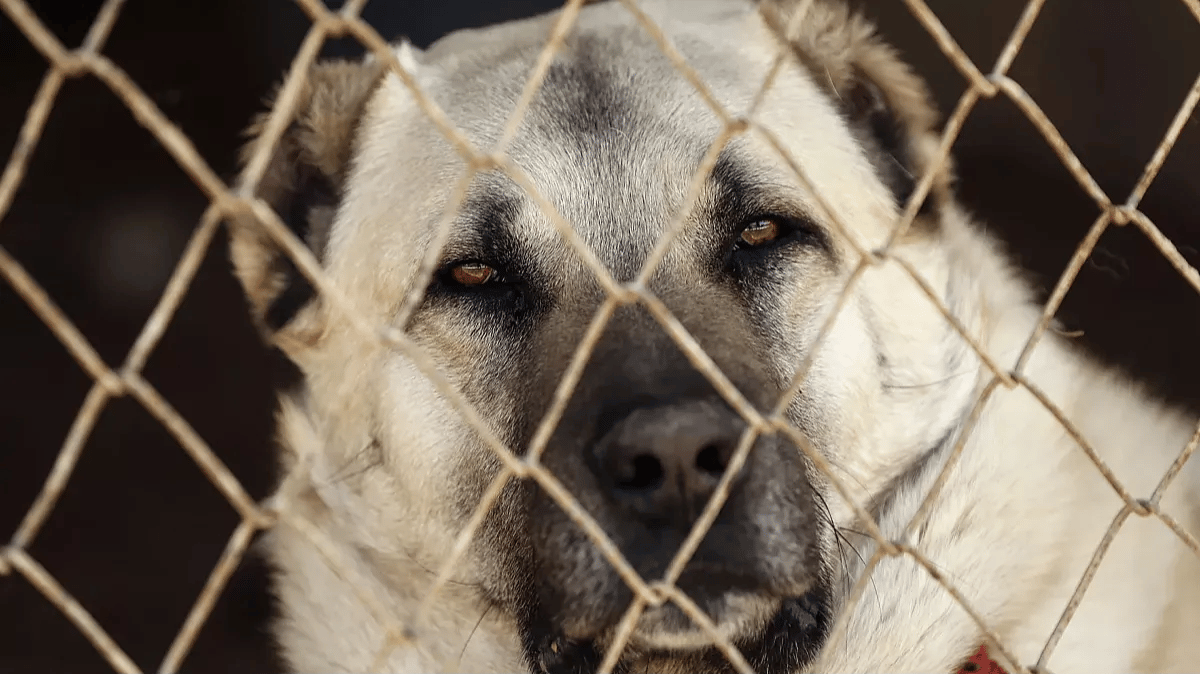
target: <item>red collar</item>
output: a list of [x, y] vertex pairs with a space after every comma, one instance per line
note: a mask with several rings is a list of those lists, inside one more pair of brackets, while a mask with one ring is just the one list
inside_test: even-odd
[[997, 662], [989, 658], [986, 646], [982, 645], [978, 650], [957, 672], [977, 674], [984, 673], [1006, 673]]

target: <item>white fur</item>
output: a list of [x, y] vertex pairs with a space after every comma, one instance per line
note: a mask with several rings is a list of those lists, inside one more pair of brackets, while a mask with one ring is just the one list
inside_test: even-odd
[[[1044, 406], [1025, 390], [999, 388], [987, 404], [921, 535], [909, 539], [969, 601], [1024, 667], [1034, 665], [1111, 522], [1123, 504], [1089, 458]], [[1200, 594], [1200, 559], [1157, 519], [1132, 516], [1121, 529], [1046, 667], [1053, 672], [1187, 672], [1200, 662], [1200, 645], [1182, 635], [1200, 635], [1200, 610], [1179, 600]], [[1135, 499], [1147, 499], [1194, 432], [1196, 419], [1164, 407], [1123, 376], [1098, 366], [1051, 329], [1038, 344], [1025, 370], [1026, 377], [1062, 410]], [[879, 565], [864, 596], [849, 618], [845, 641], [829, 645], [811, 671], [945, 672], [947, 655], [980, 638], [974, 622], [935, 580], [912, 560], [888, 558]], [[989, 318], [981, 342], [1000, 367], [1011, 369], [1040, 317], [1024, 284], [1015, 278], [994, 246], [964, 221], [957, 222], [960, 272], [977, 274], [980, 293], [970, 301]], [[1160, 506], [1194, 533], [1199, 525], [1200, 465], [1191, 462], [1166, 492]], [[897, 538], [921, 503], [940, 467], [933, 467], [880, 523], [886, 536]], [[971, 528], [956, 532], [956, 522], [969, 511]], [[989, 372], [974, 377], [977, 386], [990, 379]], [[1024, 573], [1011, 573], [1015, 559]], [[1015, 549], [1012, 530], [1021, 532]]]
[[[818, 352], [795, 415], [817, 415], [836, 478], [865, 506], [962, 420], [992, 375], [904, 271], [890, 260], [865, 272], [823, 343], [812, 344], [858, 258], [855, 249], [874, 250], [885, 241], [898, 211], [843, 118], [805, 69], [788, 66], [756, 115], [808, 173], [828, 210], [756, 136], [737, 140], [737, 148], [761, 160], [773, 181], [814, 212], [851, 228], [835, 241], [843, 269], [796, 286], [786, 300], [793, 313], [780, 319], [794, 339], [777, 347], [774, 366], [783, 380], [813, 348]], [[463, 451], [489, 452], [412, 359], [336, 323], [324, 327], [319, 345], [292, 354], [307, 376], [307, 397], [286, 402], [280, 417], [281, 441], [298, 472], [293, 508], [322, 531], [397, 623], [408, 626], [464, 522], [448, 504], [461, 487], [456, 460]], [[999, 388], [988, 402], [926, 524], [909, 539], [968, 600], [1023, 665], [1035, 663], [1121, 501], [1063, 428], [1027, 390]], [[381, 324], [392, 321], [465, 164], [420, 110], [397, 76], [389, 74], [366, 106], [342, 203], [329, 240], [327, 273]], [[1179, 671], [1200, 667], [1200, 559], [1159, 521], [1132, 515], [1115, 542], [1047, 666], [1061, 672]], [[1194, 431], [1197, 420], [1155, 401], [1133, 382], [1102, 367], [1051, 329], [1041, 339], [1023, 373], [1063, 411], [1135, 498], [1147, 498]], [[843, 640], [828, 644], [810, 670], [948, 672], [983, 642], [982, 632], [948, 593], [912, 560], [887, 558], [878, 565], [864, 595], [847, 616]], [[1002, 369], [1013, 367], [1041, 312], [997, 245], [955, 204], [946, 204], [937, 236], [918, 235], [900, 242], [892, 254], [911, 263]], [[282, 525], [268, 539], [283, 616], [275, 632], [290, 667], [306, 671], [361, 671], [371, 668], [388, 632], [351, 584], [297, 531]], [[390, 672], [515, 671], [525, 667], [513, 620], [486, 608], [475, 586], [493, 562], [468, 553], [410, 643], [394, 646], [383, 667]], [[744, 111], [775, 54], [774, 38], [747, 2], [645, 2], [730, 110]], [[484, 58], [508, 41], [541, 41], [552, 20], [545, 17], [490, 31], [457, 33], [423, 54], [406, 45], [397, 50], [401, 63], [440, 104], [447, 104], [442, 86], [455, 68]], [[514, 151], [549, 201], [564, 209], [585, 209], [557, 148]], [[484, 149], [502, 130], [511, 92], [484, 81], [472, 105], [446, 111]], [[879, 521], [885, 535], [898, 539], [942, 468], [939, 458], [902, 487]], [[1200, 533], [1200, 461], [1191, 461], [1164, 496], [1160, 506], [1193, 534]], [[687, 85], [662, 80], [664, 117], [690, 120], [699, 138], [716, 135], [716, 119]], [[641, 168], [657, 181], [689, 171], [667, 138]], [[623, 8], [611, 3], [584, 9], [579, 22], [595, 29], [633, 24]], [[885, 392], [871, 350], [871, 326], [883, 335], [892, 379], [911, 388]], [[520, 225], [552, 255], [557, 236], [546, 218], [530, 214]], [[454, 386], [455, 359], [469, 359], [473, 336], [431, 360]], [[829, 490], [826, 496], [839, 526], [861, 528], [848, 505]], [[382, 439], [382, 456], [363, 471], [355, 470], [371, 434]], [[612, 233], [580, 232], [603, 259]], [[503, 62], [495, 79], [522, 83], [526, 71]], [[853, 565], [840, 571], [847, 586], [862, 570]], [[959, 358], [955, 373], [944, 373], [947, 354]], [[650, 80], [666, 71], [645, 64]], [[860, 553], [869, 558], [875, 547], [865, 540]], [[684, 232], [679, 250], [693, 245]], [[646, 223], [649, 234], [665, 225]]]

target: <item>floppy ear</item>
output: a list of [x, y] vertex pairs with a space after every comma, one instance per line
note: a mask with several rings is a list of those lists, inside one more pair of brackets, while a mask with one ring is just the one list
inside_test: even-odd
[[[327, 61], [313, 66], [302, 89], [293, 119], [274, 150], [256, 193], [311, 250], [317, 259], [323, 261], [329, 232], [341, 198], [347, 171], [354, 149], [356, 133], [365, 105], [381, 79], [383, 67], [371, 60], [363, 62]], [[266, 338], [277, 341], [285, 331], [290, 342], [311, 340], [317, 327], [298, 325], [306, 323], [299, 316], [318, 302], [313, 287], [255, 219], [247, 214], [230, 221], [231, 256], [237, 275], [247, 295], [255, 323]], [[247, 132], [253, 139], [243, 148], [241, 162], [246, 164], [259, 146], [259, 136], [266, 123], [268, 113], [260, 114]]]
[[[824, 87], [845, 114], [855, 132], [868, 148], [881, 179], [891, 188], [899, 208], [904, 208], [916, 185], [931, 164], [940, 140], [937, 127], [939, 117], [925, 83], [899, 57], [896, 50], [879, 38], [874, 25], [839, 0], [814, 0], [803, 17], [795, 17], [805, 3], [801, 0], [763, 0], [759, 6], [770, 28], [788, 44], [802, 63], [808, 67], [818, 85]], [[953, 171], [948, 161], [938, 171], [928, 197], [923, 202], [920, 214], [932, 214], [948, 198]]]

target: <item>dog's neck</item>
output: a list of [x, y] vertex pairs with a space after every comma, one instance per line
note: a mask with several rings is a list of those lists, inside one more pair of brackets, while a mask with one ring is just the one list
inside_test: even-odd
[[[911, 544], [936, 565], [937, 576], [954, 587], [1027, 667], [1038, 658], [1100, 542], [1124, 503], [1073, 435], [1077, 433], [1135, 500], [1149, 497], [1196, 430], [1195, 418], [1161, 404], [1117, 371], [1103, 367], [1051, 324], [1047, 326], [1020, 370], [1022, 382], [998, 385], [978, 412], [973, 408], [995, 374], [980, 364], [975, 394], [962, 411], [959, 426], [876, 512], [884, 537]], [[1161, 523], [1133, 516], [1124, 526], [1123, 541], [1114, 544], [1049, 665], [1050, 669], [1158, 672], [1167, 664], [1195, 662], [1200, 656], [1196, 641], [1164, 639], [1164, 632], [1186, 630], [1200, 635], [1200, 615], [1171, 594], [1182, 588], [1192, 603], [1200, 602], [1200, 577], [1193, 553]], [[954, 667], [947, 659], [970, 656], [984, 641], [983, 631], [933, 575], [908, 558], [886, 558], [876, 567], [867, 594], [846, 617], [849, 625], [812, 666], [813, 672], [889, 672], [898, 668], [935, 672]], [[976, 337], [995, 364], [1007, 373], [1014, 369], [1044, 314], [1030, 288], [991, 239], [973, 230], [949, 233], [956, 278], [974, 279], [975, 302], [964, 304], [980, 308]], [[1160, 505], [1192, 533], [1200, 531], [1200, 463], [1186, 464]], [[907, 529], [946, 465], [953, 465], [927, 518]], [[1006, 593], [989, 593], [962, 585], [962, 579], [1004, 579]], [[1171, 644], [1176, 654], [1145, 653], [1128, 662], [1121, 658], [1148, 644]], [[1160, 581], [1140, 586], [1120, 583], [1121, 569]], [[908, 617], [905, 630], [888, 631], [881, 643], [878, 627], [899, 616]], [[869, 560], [876, 546], [868, 539], [858, 553]], [[988, 527], [985, 521], [1009, 523], [1014, 529]], [[1070, 428], [1045, 406], [1051, 403]], [[996, 553], [1021, 549], [1021, 557]], [[848, 571], [852, 580], [861, 566]]]

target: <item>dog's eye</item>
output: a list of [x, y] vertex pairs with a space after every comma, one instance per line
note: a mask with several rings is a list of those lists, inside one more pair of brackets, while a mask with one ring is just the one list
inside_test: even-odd
[[457, 283], [466, 287], [479, 287], [498, 279], [499, 275], [495, 268], [481, 263], [472, 262], [455, 265], [450, 271], [450, 276]]
[[770, 218], [760, 218], [748, 224], [739, 234], [739, 245], [753, 248], [768, 244], [779, 239], [784, 229], [777, 220]]
[[514, 274], [512, 270], [501, 264], [491, 265], [476, 259], [447, 263], [438, 273], [430, 289], [434, 293], [444, 298], [450, 298], [481, 311], [505, 313], [510, 316], [516, 316], [529, 308], [530, 287], [519, 274]]

